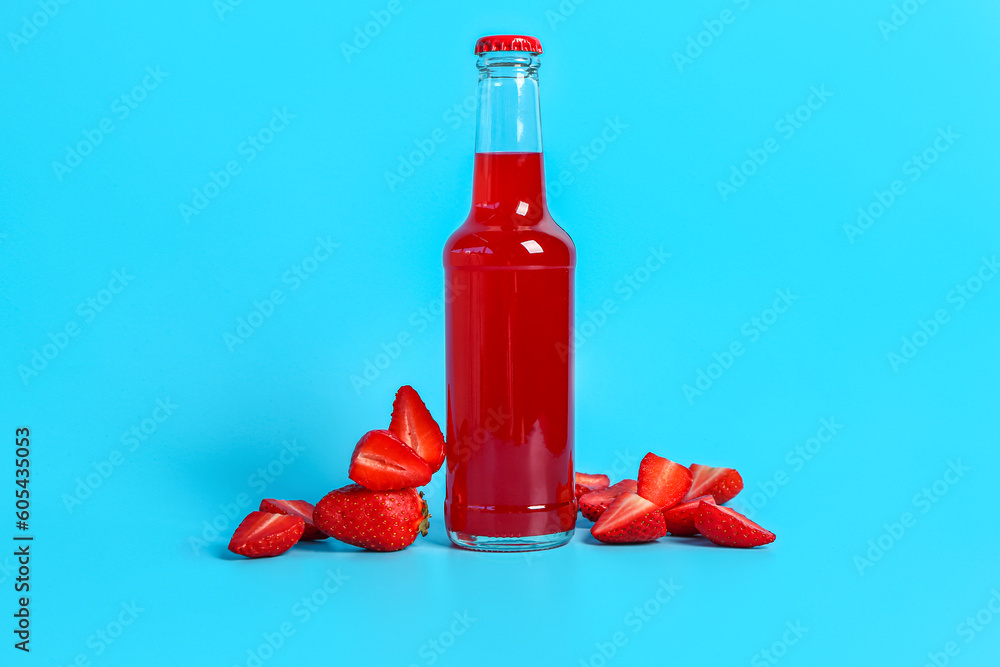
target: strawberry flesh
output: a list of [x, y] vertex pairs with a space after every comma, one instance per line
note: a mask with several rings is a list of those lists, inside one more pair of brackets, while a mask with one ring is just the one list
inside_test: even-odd
[[431, 480], [432, 473], [430, 468], [420, 455], [388, 430], [373, 430], [365, 434], [358, 443], [353, 453], [348, 473], [350, 479], [371, 490], [393, 490], [425, 485]]
[[591, 529], [591, 533], [597, 540], [607, 543], [635, 543], [655, 541], [667, 533], [663, 515], [656, 504], [632, 492], [624, 492], [615, 499]]
[[680, 536], [690, 536], [698, 534], [698, 530], [695, 524], [696, 513], [701, 502], [716, 504], [715, 499], [710, 495], [705, 495], [687, 502], [683, 502], [663, 511], [664, 518], [667, 530], [670, 534]]
[[238, 526], [229, 544], [229, 551], [252, 558], [277, 556], [288, 550], [299, 541], [303, 534], [305, 523], [302, 517], [258, 511], [253, 511]]
[[584, 494], [579, 498], [579, 508], [584, 517], [591, 521], [597, 521], [604, 512], [620, 494], [627, 492], [635, 493], [637, 489], [637, 480], [626, 479], [604, 489]]
[[389, 430], [421, 456], [429, 466], [432, 473], [440, 470], [445, 458], [445, 439], [439, 426], [416, 391], [408, 384], [398, 390], [395, 397]]
[[720, 506], [702, 501], [696, 511], [695, 522], [698, 531], [716, 545], [741, 548], [750, 548], [770, 543], [777, 539], [775, 535], [729, 507]]
[[660, 457], [652, 453], [647, 453], [641, 462], [638, 477], [638, 487], [637, 494], [653, 502], [660, 508], [669, 508], [681, 501], [691, 488], [692, 478], [690, 471], [685, 467], [668, 459]]
[[317, 503], [314, 515], [315, 525], [327, 534], [345, 543], [375, 551], [394, 551], [403, 549], [414, 542], [418, 533], [426, 536], [429, 523], [428, 507], [421, 494], [415, 488], [387, 491], [373, 491], [357, 484], [352, 484], [332, 491]]
[[692, 476], [692, 486], [682, 501], [686, 502], [703, 495], [713, 495], [717, 504], [722, 504], [732, 499], [743, 489], [743, 481], [740, 475], [735, 469], [720, 467], [713, 467], [696, 464], [691, 464], [690, 469]]
[[314, 526], [313, 519], [314, 505], [303, 500], [262, 499], [259, 511], [292, 516], [298, 516], [304, 519], [305, 526], [301, 540], [325, 540], [328, 536]]
[[610, 480], [607, 475], [599, 474], [589, 474], [576, 472], [575, 475], [575, 494], [578, 501], [583, 494], [604, 489], [610, 485]]

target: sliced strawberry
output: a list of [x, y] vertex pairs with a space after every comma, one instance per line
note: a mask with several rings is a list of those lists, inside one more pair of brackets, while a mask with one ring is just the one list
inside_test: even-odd
[[433, 473], [439, 470], [445, 460], [445, 439], [439, 426], [416, 391], [408, 384], [398, 390], [395, 397], [389, 430], [419, 454], [427, 463]]
[[696, 464], [691, 464], [690, 469], [692, 476], [692, 485], [683, 500], [686, 502], [702, 495], [711, 494], [715, 499], [716, 503], [721, 504], [727, 502], [737, 495], [743, 488], [743, 481], [740, 475], [735, 469], [720, 467], [713, 467]]
[[603, 489], [582, 495], [579, 500], [579, 508], [585, 518], [596, 522], [603, 513], [614, 501], [620, 495], [625, 492], [636, 492], [637, 488], [636, 480], [627, 479]]
[[229, 544], [229, 551], [252, 558], [277, 556], [288, 550], [299, 541], [303, 534], [305, 523], [302, 517], [255, 511], [249, 514], [237, 528]]
[[259, 511], [301, 517], [305, 522], [305, 527], [301, 540], [316, 540], [327, 539], [327, 535], [314, 526], [313, 519], [314, 505], [303, 500], [292, 500], [262, 499]]
[[372, 490], [392, 490], [425, 485], [431, 480], [432, 473], [427, 463], [416, 452], [388, 430], [372, 430], [362, 436], [353, 453], [348, 473], [350, 479]]
[[728, 547], [749, 548], [770, 543], [776, 539], [775, 535], [729, 507], [720, 506], [702, 501], [696, 511], [695, 524], [698, 531], [715, 544]]
[[686, 467], [651, 453], [647, 453], [640, 465], [638, 477], [638, 487], [637, 494], [653, 502], [660, 508], [667, 508], [671, 507], [681, 500], [691, 487], [692, 477], [690, 472]]
[[615, 499], [591, 529], [592, 535], [600, 541], [608, 543], [632, 543], [653, 541], [667, 534], [663, 516], [656, 504], [632, 492], [624, 492]]
[[698, 534], [698, 530], [695, 524], [695, 519], [698, 507], [702, 501], [714, 505], [717, 501], [710, 495], [705, 495], [687, 502], [680, 503], [671, 508], [662, 510], [668, 533], [680, 536], [689, 536]]
[[575, 494], [578, 501], [583, 494], [604, 489], [610, 485], [610, 480], [607, 475], [597, 474], [596, 475], [576, 472], [575, 475]]

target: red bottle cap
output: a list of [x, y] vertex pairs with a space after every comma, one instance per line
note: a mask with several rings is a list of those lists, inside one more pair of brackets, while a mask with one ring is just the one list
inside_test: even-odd
[[481, 37], [477, 42], [475, 48], [475, 54], [479, 55], [486, 52], [511, 51], [521, 51], [536, 54], [542, 54], [542, 47], [539, 40], [535, 37], [520, 35], [493, 35]]

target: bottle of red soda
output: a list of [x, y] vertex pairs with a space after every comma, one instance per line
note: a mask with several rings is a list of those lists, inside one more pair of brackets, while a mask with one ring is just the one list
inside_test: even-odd
[[446, 282], [447, 432], [447, 493], [444, 518], [451, 541], [462, 548], [489, 551], [525, 551], [557, 547], [571, 540], [576, 518], [573, 454], [573, 348], [575, 247], [568, 234], [553, 221], [546, 206], [537, 72], [542, 48], [536, 37], [497, 35], [480, 38], [475, 47], [479, 72], [478, 111], [472, 209], [466, 221], [449, 237], [443, 255]]

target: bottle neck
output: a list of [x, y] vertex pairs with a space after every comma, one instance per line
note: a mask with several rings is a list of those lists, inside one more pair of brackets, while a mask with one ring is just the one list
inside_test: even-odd
[[543, 217], [545, 210], [545, 195], [539, 103], [538, 73], [539, 61], [537, 56], [521, 52], [493, 52], [481, 55], [477, 64], [479, 70], [475, 176], [473, 192], [473, 206], [477, 219], [496, 219], [497, 213], [515, 224], [533, 224]]
[[478, 101], [478, 114], [476, 144], [476, 153], [508, 152], [542, 153], [541, 127], [539, 105], [538, 68], [540, 64], [538, 56], [517, 52], [492, 52], [480, 56], [477, 64], [480, 74], [477, 93]]

